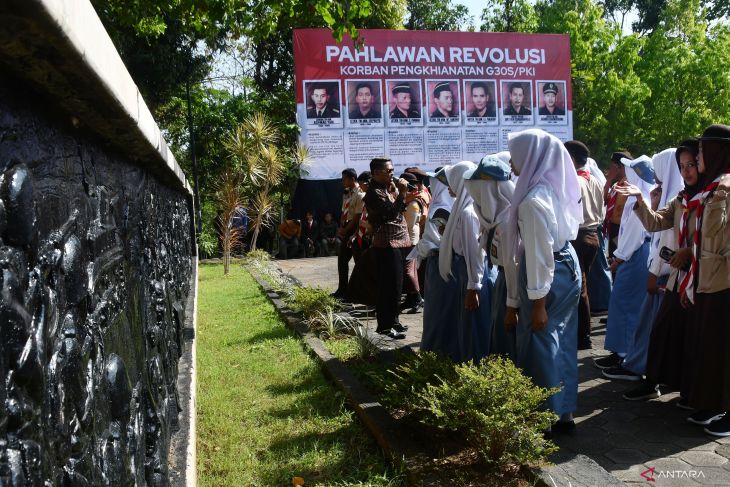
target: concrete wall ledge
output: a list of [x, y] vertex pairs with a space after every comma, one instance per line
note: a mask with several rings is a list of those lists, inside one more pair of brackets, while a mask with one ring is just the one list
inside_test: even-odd
[[165, 184], [191, 194], [191, 189], [182, 170], [173, 156], [141, 95], [89, 0], [6, 0], [0, 3], [0, 70], [9, 72], [19, 79], [27, 82], [35, 92], [46, 95], [44, 102], [56, 103], [70, 118], [73, 124], [94, 134], [141, 167], [151, 172]]

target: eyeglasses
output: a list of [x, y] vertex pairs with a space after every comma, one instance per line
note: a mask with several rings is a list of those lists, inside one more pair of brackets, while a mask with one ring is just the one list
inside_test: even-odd
[[394, 173], [394, 169], [392, 168], [384, 168], [379, 170], [385, 171], [390, 174], [392, 174]]
[[680, 170], [690, 169], [698, 167], [698, 164], [694, 162], [693, 163], [681, 164], [679, 164]]

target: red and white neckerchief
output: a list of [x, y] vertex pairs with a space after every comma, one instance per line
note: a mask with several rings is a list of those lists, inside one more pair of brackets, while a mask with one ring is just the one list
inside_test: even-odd
[[[700, 248], [702, 221], [706, 201], [710, 198], [719, 184], [720, 179], [730, 171], [720, 175], [690, 200], [686, 202], [686, 196], [682, 199], [683, 209], [682, 218], [680, 222], [680, 233], [679, 237], [680, 249], [687, 245], [687, 219], [690, 211], [694, 209], [696, 212], [695, 216], [696, 224], [692, 245], [692, 260], [690, 268], [681, 280], [680, 287], [680, 295], [686, 295], [689, 301], [694, 304], [694, 296], [696, 285], [696, 280]], [[680, 279], [683, 273], [680, 270]]]
[[612, 218], [619, 193], [615, 189], [615, 185], [610, 188], [608, 197], [606, 213], [604, 221], [603, 230], [604, 237], [608, 236], [608, 228]]
[[348, 219], [349, 208], [353, 197], [356, 191], [358, 191], [358, 186], [356, 186], [347, 190], [343, 196], [343, 200], [340, 219], [340, 226], [343, 227], [348, 223]]
[[[591, 177], [591, 174], [589, 170], [583, 169], [578, 169], [577, 171], [577, 175], [581, 177], [582, 177], [588, 181], [590, 181]], [[615, 203], [615, 198], [614, 200], [614, 205]], [[609, 202], [610, 204], [610, 200], [609, 198]]]
[[366, 234], [366, 230], [367, 216], [368, 216], [366, 207], [364, 207], [359, 222], [357, 231], [355, 237], [358, 244], [358, 248], [363, 249], [363, 242]]

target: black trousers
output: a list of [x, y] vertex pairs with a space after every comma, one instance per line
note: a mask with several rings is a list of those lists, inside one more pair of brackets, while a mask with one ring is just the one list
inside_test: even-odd
[[587, 277], [599, 249], [598, 235], [596, 230], [579, 230], [577, 237], [572, 243], [577, 255], [581, 270], [582, 281], [580, 298], [578, 308], [578, 339], [579, 343], [590, 339], [590, 304], [587, 289]]
[[343, 293], [347, 292], [349, 276], [349, 262], [353, 255], [352, 250], [344, 240], [340, 246], [340, 252], [338, 255], [337, 265], [338, 269], [338, 291]]
[[377, 331], [383, 331], [388, 329], [398, 322], [398, 318], [400, 311], [400, 299], [402, 291], [404, 264], [402, 250], [395, 248], [373, 248], [375, 255], [377, 270], [377, 296], [376, 309]]

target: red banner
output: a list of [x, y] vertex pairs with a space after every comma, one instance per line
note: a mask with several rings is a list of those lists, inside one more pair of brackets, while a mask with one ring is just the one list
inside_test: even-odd
[[363, 171], [372, 157], [385, 155], [392, 158], [397, 168], [417, 165], [426, 169], [463, 160], [479, 160], [483, 155], [506, 149], [507, 133], [533, 127], [543, 128], [564, 140], [572, 139], [572, 113], [569, 39], [567, 35], [535, 35], [531, 34], [369, 30], [360, 30], [364, 43], [359, 49], [349, 38], [338, 44], [327, 29], [301, 29], [294, 32], [295, 79], [298, 122], [302, 130], [301, 142], [310, 147], [312, 161], [301, 176], [310, 179], [335, 179], [346, 166]]

